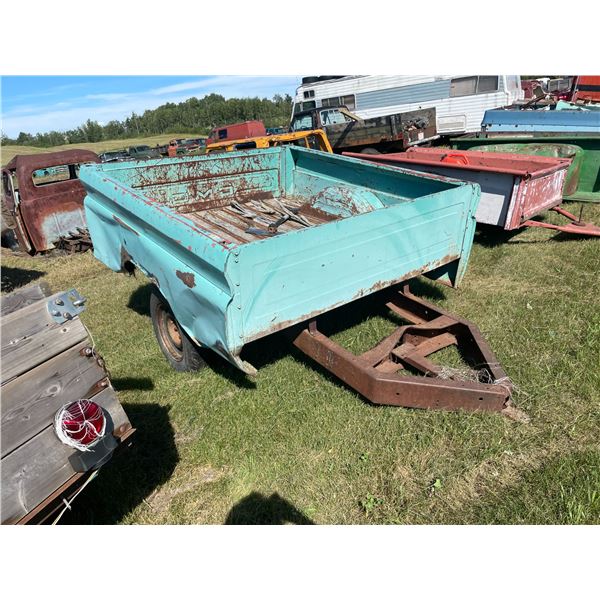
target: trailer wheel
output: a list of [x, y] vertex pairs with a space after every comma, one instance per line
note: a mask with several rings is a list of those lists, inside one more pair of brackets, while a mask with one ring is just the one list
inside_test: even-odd
[[177, 322], [169, 305], [158, 290], [153, 290], [150, 299], [150, 311], [155, 335], [160, 348], [170, 365], [177, 371], [196, 371], [204, 368], [206, 364], [200, 353], [198, 346], [190, 339]]

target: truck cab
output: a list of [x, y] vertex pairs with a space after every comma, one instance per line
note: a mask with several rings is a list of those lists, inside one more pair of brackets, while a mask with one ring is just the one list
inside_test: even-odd
[[293, 118], [290, 127], [291, 131], [300, 131], [318, 129], [328, 126], [343, 123], [349, 123], [354, 120], [348, 114], [348, 109], [343, 105], [338, 107], [315, 108], [296, 113]]
[[412, 145], [427, 142], [437, 138], [435, 108], [420, 109], [386, 116], [363, 119], [354, 114], [344, 105], [337, 106], [317, 107], [297, 112], [293, 116], [289, 127], [292, 132], [321, 129], [325, 131], [334, 152], [339, 153], [349, 150], [371, 152], [402, 150]]
[[128, 152], [130, 158], [138, 160], [142, 160], [156, 158], [160, 158], [161, 156], [158, 150], [147, 145], [141, 145], [129, 147]]
[[15, 156], [2, 170], [2, 241], [16, 239], [22, 250], [31, 254], [48, 251], [62, 245], [69, 248], [70, 242], [79, 243], [82, 231], [87, 229], [83, 206], [85, 191], [78, 177], [80, 163], [100, 162], [99, 157], [93, 152], [86, 150], [68, 150], [57, 152]]
[[267, 131], [262, 121], [254, 120], [224, 126], [214, 127], [206, 141], [206, 145], [214, 143], [253, 137], [263, 136], [267, 135]]

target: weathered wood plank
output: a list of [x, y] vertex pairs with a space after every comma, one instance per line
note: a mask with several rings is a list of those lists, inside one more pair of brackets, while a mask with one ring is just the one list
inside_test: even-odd
[[[54, 431], [53, 426], [48, 426], [44, 430], [4, 458], [0, 465], [2, 470], [1, 505], [0, 519], [2, 523], [13, 523], [32, 510], [76, 473], [68, 459], [79, 452], [60, 442]], [[103, 407], [110, 415], [116, 431], [122, 427], [126, 429], [130, 427], [128, 419], [116, 396], [114, 388], [110, 387], [93, 396], [93, 400]]]
[[2, 355], [1, 372], [0, 377], [3, 385], [13, 378], [31, 369], [68, 348], [87, 338], [87, 333], [81, 321], [76, 317], [62, 324], [55, 322], [47, 309], [47, 302], [61, 294], [55, 294], [9, 314], [0, 319], [1, 337], [1, 343], [0, 350]]
[[19, 289], [13, 292], [0, 297], [0, 316], [4, 316], [21, 309], [51, 295], [50, 287], [46, 281], [39, 282]]
[[86, 356], [79, 353], [91, 344], [86, 340], [69, 349], [31, 370], [13, 379], [2, 388], [0, 419], [0, 431], [1, 457], [5, 456], [24, 443], [53, 422], [54, 417], [59, 408], [65, 404], [89, 396], [96, 383], [106, 377], [106, 371], [99, 366], [95, 358]]

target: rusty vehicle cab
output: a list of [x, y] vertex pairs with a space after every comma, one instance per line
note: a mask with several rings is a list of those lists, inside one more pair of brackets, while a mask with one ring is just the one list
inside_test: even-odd
[[319, 129], [324, 130], [335, 153], [347, 151], [363, 151], [367, 153], [383, 152], [404, 150], [412, 145], [426, 143], [438, 138], [436, 123], [436, 108], [431, 108], [414, 110], [396, 114], [364, 119], [351, 112], [343, 105], [314, 108], [298, 112], [293, 115], [290, 125], [290, 132]]
[[2, 168], [2, 204], [11, 228], [14, 232], [21, 248], [31, 254], [41, 253], [61, 246], [79, 250], [85, 249], [84, 239], [87, 229], [83, 207], [84, 189], [78, 178], [79, 166], [83, 163], [100, 163], [99, 157], [92, 151], [78, 149], [32, 155], [18, 155]]
[[253, 120], [224, 126], [216, 127], [212, 130], [206, 142], [207, 145], [217, 142], [222, 142], [230, 140], [234, 140], [252, 137], [265, 136], [267, 132], [263, 122], [256, 120]]

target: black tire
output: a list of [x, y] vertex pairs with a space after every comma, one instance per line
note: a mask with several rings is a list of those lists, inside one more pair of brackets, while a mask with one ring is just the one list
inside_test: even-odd
[[362, 154], [373, 155], [377, 155], [382, 153], [376, 149], [372, 147], [368, 147], [363, 149], [359, 152]]
[[150, 295], [150, 311], [154, 332], [160, 348], [171, 367], [177, 371], [196, 371], [204, 368], [206, 364], [200, 353], [198, 346], [190, 339], [177, 322], [168, 303], [156, 288]]

